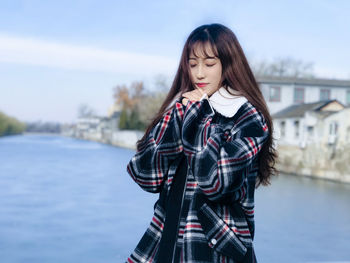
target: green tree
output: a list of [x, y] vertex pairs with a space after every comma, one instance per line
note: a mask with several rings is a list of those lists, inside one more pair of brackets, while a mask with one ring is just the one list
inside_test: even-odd
[[1, 112], [0, 113], [0, 136], [5, 134], [6, 131], [8, 126], [7, 117], [6, 115]]
[[125, 85], [117, 85], [114, 89], [114, 95], [115, 103], [122, 108], [119, 123], [119, 129], [130, 129], [145, 130], [148, 125], [154, 116], [158, 111], [169, 89], [169, 85], [165, 76], [161, 75], [157, 75], [155, 79], [155, 83], [156, 91], [146, 91], [144, 85], [142, 81], [130, 83], [132, 84], [129, 87]]
[[128, 120], [127, 111], [125, 107], [123, 107], [120, 115], [119, 124], [119, 128], [122, 129], [127, 129], [128, 123], [127, 124]]
[[4, 113], [0, 112], [0, 136], [16, 134], [22, 133], [25, 130], [26, 126], [25, 124], [12, 117], [8, 116], [5, 114]]
[[131, 112], [129, 119], [129, 129], [135, 129], [139, 130], [142, 129], [143, 125], [143, 124], [140, 120], [140, 113], [138, 109], [138, 107], [134, 107]]

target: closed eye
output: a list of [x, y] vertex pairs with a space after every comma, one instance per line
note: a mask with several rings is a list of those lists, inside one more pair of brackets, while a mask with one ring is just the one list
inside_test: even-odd
[[[217, 64], [206, 64], [207, 67], [212, 67]], [[196, 66], [198, 65], [196, 64], [190, 65], [191, 69], [192, 68]]]

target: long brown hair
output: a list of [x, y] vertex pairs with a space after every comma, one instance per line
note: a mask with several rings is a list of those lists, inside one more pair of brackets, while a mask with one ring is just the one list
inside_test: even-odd
[[234, 33], [229, 28], [217, 23], [212, 24], [203, 25], [192, 31], [185, 43], [182, 53], [179, 66], [175, 77], [171, 87], [165, 99], [158, 112], [147, 128], [143, 137], [136, 142], [138, 151], [151, 130], [160, 120], [170, 104], [176, 96], [185, 92], [195, 89], [191, 81], [188, 61], [191, 53], [194, 49], [195, 45], [200, 44], [203, 48], [206, 43], [209, 43], [211, 48], [215, 55], [220, 59], [222, 66], [222, 71], [221, 86], [225, 87], [229, 86], [247, 98], [249, 102], [259, 110], [263, 115], [267, 123], [269, 130], [269, 135], [262, 148], [259, 158], [259, 171], [256, 186], [270, 184], [270, 176], [276, 174], [275, 163], [277, 156], [276, 150], [273, 145], [273, 123], [265, 101], [242, 49]]

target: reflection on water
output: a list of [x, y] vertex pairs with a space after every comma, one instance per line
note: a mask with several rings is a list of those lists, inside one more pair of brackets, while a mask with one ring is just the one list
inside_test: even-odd
[[[134, 183], [126, 172], [126, 165], [134, 153], [134, 151], [91, 142], [56, 136], [42, 135], [7, 136], [0, 139], [0, 255], [2, 262], [123, 262], [134, 248], [150, 222], [157, 195], [144, 192]], [[323, 262], [350, 261], [349, 243], [350, 239], [350, 185], [285, 175], [274, 178], [270, 187], [261, 187], [256, 190], [256, 232], [254, 242], [259, 262]]]
[[[259, 189], [256, 192], [256, 218], [257, 230], [255, 242], [256, 242], [257, 253], [264, 259], [262, 262], [323, 262], [350, 261], [350, 253], [349, 249], [350, 239], [350, 185], [289, 175], [281, 175], [273, 180], [272, 186]], [[285, 255], [288, 255], [288, 259], [284, 261]]]

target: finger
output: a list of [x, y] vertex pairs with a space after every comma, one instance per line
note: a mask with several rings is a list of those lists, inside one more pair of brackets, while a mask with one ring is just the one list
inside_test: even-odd
[[201, 96], [205, 94], [205, 93], [202, 89], [198, 88], [196, 89], [199, 90], [199, 91], [201, 95]]
[[207, 94], [208, 93], [205, 93], [202, 89], [198, 89], [198, 94], [197, 92], [198, 96], [198, 100], [199, 100], [203, 99], [201, 98], [205, 96], [206, 98]]
[[202, 96], [200, 92], [195, 89], [196, 90], [194, 90], [187, 92], [183, 93], [183, 95], [182, 96], [187, 98], [192, 101], [196, 101], [200, 100], [201, 96]]
[[184, 93], [181, 95], [184, 97], [188, 97], [188, 92]]
[[196, 91], [196, 96], [197, 100], [200, 100], [205, 93], [203, 90], [199, 89]]
[[188, 98], [189, 100], [193, 100], [194, 98], [193, 93], [192, 92], [188, 92], [186, 93], [185, 93], [181, 96]]
[[191, 97], [187, 94], [182, 94], [182, 97], [189, 99]]

